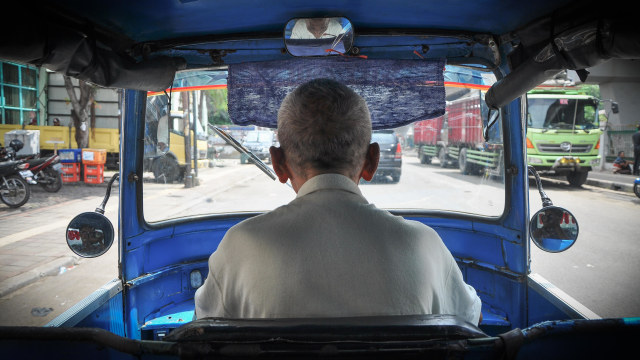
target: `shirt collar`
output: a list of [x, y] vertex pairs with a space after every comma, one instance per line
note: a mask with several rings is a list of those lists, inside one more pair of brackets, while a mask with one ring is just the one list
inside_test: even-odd
[[360, 196], [362, 195], [357, 185], [350, 179], [344, 175], [331, 173], [329, 174], [323, 174], [315, 176], [304, 183], [298, 191], [296, 198], [298, 198], [319, 190], [341, 190], [351, 192]]

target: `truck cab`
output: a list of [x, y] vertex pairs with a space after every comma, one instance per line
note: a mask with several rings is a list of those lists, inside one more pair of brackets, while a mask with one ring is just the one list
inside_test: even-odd
[[527, 163], [540, 172], [560, 176], [565, 176], [572, 186], [579, 186], [585, 183], [589, 172], [600, 164], [601, 158], [599, 154], [601, 131], [599, 127], [598, 112], [599, 100], [592, 96], [572, 91], [537, 90], [527, 93], [528, 110], [527, 117]]

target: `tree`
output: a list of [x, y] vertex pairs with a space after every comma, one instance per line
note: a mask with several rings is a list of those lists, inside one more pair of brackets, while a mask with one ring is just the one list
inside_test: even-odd
[[78, 148], [87, 148], [89, 144], [89, 129], [95, 127], [95, 108], [94, 103], [96, 87], [88, 83], [78, 80], [79, 98], [71, 79], [67, 76], [64, 76], [65, 87], [69, 96], [72, 107], [71, 114], [72, 123], [75, 129], [75, 138]]
[[205, 95], [209, 104], [208, 111], [209, 113], [207, 117], [212, 125], [222, 125], [231, 124], [231, 122], [228, 114], [227, 97], [227, 88], [219, 89], [211, 90], [207, 91]]

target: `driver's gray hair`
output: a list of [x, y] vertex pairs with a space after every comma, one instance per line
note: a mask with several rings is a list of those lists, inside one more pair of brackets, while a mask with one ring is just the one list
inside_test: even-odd
[[331, 79], [316, 79], [303, 84], [286, 96], [278, 112], [278, 139], [287, 159], [288, 164], [297, 172], [309, 176], [309, 169], [320, 173], [337, 172], [352, 177], [359, 175], [371, 137], [372, 128], [369, 110], [364, 99], [347, 86]]

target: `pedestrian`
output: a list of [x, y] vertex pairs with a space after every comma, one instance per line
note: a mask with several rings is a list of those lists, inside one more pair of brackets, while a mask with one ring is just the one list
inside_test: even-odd
[[61, 124], [60, 125], [60, 120], [58, 118], [54, 118], [53, 122], [53, 126], [60, 126]]
[[633, 175], [640, 175], [639, 169], [640, 165], [640, 124], [637, 125], [637, 130], [632, 136], [633, 146], [634, 152], [634, 156]]
[[37, 125], [37, 116], [35, 112], [31, 111], [29, 114], [30, 120], [28, 124], [29, 125]]
[[618, 157], [615, 159], [613, 164], [614, 170], [613, 172], [619, 174], [631, 174], [633, 170], [632, 171], [632, 167], [633, 163], [625, 159], [625, 155], [624, 151], [619, 151], [618, 153]]

